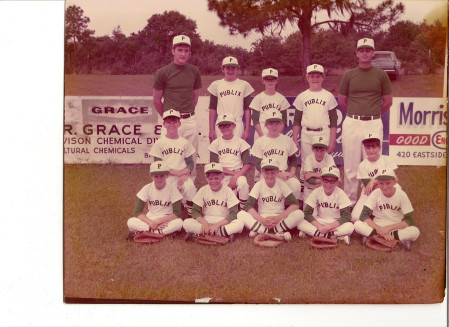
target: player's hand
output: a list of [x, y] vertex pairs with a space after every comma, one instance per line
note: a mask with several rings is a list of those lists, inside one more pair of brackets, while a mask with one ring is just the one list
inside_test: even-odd
[[210, 226], [209, 229], [208, 233], [211, 235], [214, 235], [219, 228], [220, 226], [218, 224], [214, 224]]
[[299, 155], [301, 148], [299, 143], [298, 140], [294, 140], [294, 142], [298, 150], [297, 153]]
[[246, 141], [250, 140], [249, 139], [249, 129], [244, 129], [246, 130], [242, 133], [241, 138]]
[[277, 225], [278, 221], [277, 216], [269, 216], [264, 219], [267, 221], [267, 227], [271, 229], [272, 228], [273, 228]]
[[217, 138], [215, 130], [210, 130], [209, 133], [209, 139], [211, 143]]
[[150, 229], [155, 230], [159, 229], [158, 228], [158, 226], [159, 224], [155, 221], [150, 221], [149, 224]]
[[181, 175], [179, 178], [178, 182], [178, 186], [182, 186], [187, 179], [188, 179], [189, 175]]
[[233, 175], [230, 180], [228, 184], [228, 187], [232, 188], [230, 189], [235, 189], [237, 185], [236, 186], [236, 182], [239, 176], [235, 175]]
[[160, 223], [157, 227], [158, 230], [161, 230], [167, 227], [168, 226], [168, 222], [163, 222], [165, 223]]
[[377, 234], [385, 238], [386, 238], [387, 235], [389, 235], [390, 231], [388, 227], [386, 227], [378, 226], [377, 228], [376, 226], [376, 230]]
[[328, 154], [332, 154], [335, 150], [336, 146], [335, 142], [330, 142], [328, 146], [328, 150], [327, 152]]
[[370, 195], [373, 190], [374, 182], [374, 180], [371, 180], [367, 185], [365, 188], [364, 193], [366, 195]]
[[208, 223], [206, 222], [204, 222], [200, 225], [202, 225], [201, 228], [201, 234], [205, 234], [203, 235], [209, 234], [209, 231], [210, 227]]

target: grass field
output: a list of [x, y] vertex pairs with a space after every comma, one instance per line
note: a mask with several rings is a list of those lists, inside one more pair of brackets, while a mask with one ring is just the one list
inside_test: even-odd
[[[100, 302], [115, 301], [192, 302], [196, 299], [210, 297], [212, 302], [229, 303], [435, 303], [443, 301], [445, 284], [446, 194], [446, 167], [399, 167], [398, 174], [401, 186], [408, 193], [415, 210], [416, 223], [421, 232], [419, 239], [414, 243], [411, 252], [406, 252], [400, 247], [392, 253], [377, 252], [361, 246], [359, 237], [355, 235], [350, 246], [341, 243], [336, 250], [322, 251], [310, 249], [306, 239], [299, 239], [296, 232], [293, 241], [274, 249], [259, 248], [253, 245], [245, 232], [234, 242], [222, 247], [199, 246], [193, 242], [183, 242], [183, 233], [168, 237], [159, 244], [148, 246], [125, 241], [127, 230], [126, 221], [132, 214], [136, 198], [135, 194], [149, 181], [147, 165], [64, 165], [64, 296], [68, 302], [96, 301]], [[66, 76], [66, 95], [151, 95], [151, 76], [75, 76]], [[404, 76], [393, 84], [395, 96], [414, 96], [441, 97], [443, 77], [438, 75]], [[280, 91], [287, 95], [297, 95], [303, 86], [296, 77], [286, 77], [280, 84]], [[340, 76], [329, 76], [324, 86], [336, 94]], [[199, 165], [197, 188], [204, 184], [203, 174]], [[250, 82], [258, 92], [262, 89], [257, 77]], [[203, 86], [207, 87], [215, 77], [203, 77]]]

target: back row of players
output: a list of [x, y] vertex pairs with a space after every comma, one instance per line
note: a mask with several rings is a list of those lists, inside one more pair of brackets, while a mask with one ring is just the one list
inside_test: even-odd
[[[310, 87], [296, 98], [293, 104], [296, 108], [293, 129], [293, 139], [282, 133], [287, 121], [286, 110], [291, 105], [275, 88], [278, 81], [278, 71], [272, 68], [263, 70], [261, 79], [266, 89], [251, 100], [250, 95], [254, 90], [247, 82], [237, 78], [238, 60], [233, 57], [226, 57], [221, 64], [225, 78], [214, 82], [207, 88], [211, 95], [209, 110], [210, 164], [204, 168], [208, 184], [197, 192], [190, 175], [195, 169], [194, 162], [197, 143], [186, 131], [192, 129], [194, 112], [182, 112], [166, 106], [167, 102], [180, 105], [167, 81], [178, 78], [190, 52], [190, 40], [185, 36], [176, 36], [173, 42], [174, 62], [158, 71], [155, 77], [153, 95], [155, 107], [161, 115], [166, 132], [153, 146], [150, 153], [155, 159], [150, 171], [154, 182], [147, 185], [137, 194], [139, 199], [133, 217], [128, 222], [131, 237], [136, 232], [149, 230], [167, 234], [184, 228], [188, 234], [215, 234], [226, 236], [241, 232], [245, 225], [250, 231], [250, 236], [268, 232], [282, 234], [286, 240], [291, 239], [290, 231], [298, 227], [300, 236], [308, 235], [342, 239], [349, 245], [349, 237], [354, 230], [363, 235], [362, 241], [377, 234], [388, 240], [399, 240], [410, 250], [410, 242], [418, 239], [419, 231], [414, 225], [413, 210], [407, 196], [398, 185], [394, 171], [397, 167], [385, 156], [381, 155], [381, 135], [372, 130], [361, 137], [367, 158], [357, 167], [356, 196], [358, 180], [362, 180], [363, 186], [360, 198], [355, 205], [352, 185], [349, 196], [339, 188], [340, 174], [330, 154], [335, 150], [337, 118], [337, 103], [333, 95], [321, 87], [325, 72], [321, 65], [314, 64], [307, 67], [307, 78]], [[358, 42], [359, 59], [366, 53], [365, 49], [375, 49], [372, 39], [363, 39]], [[347, 118], [361, 121], [371, 127], [374, 116], [359, 116], [351, 114], [347, 108]], [[251, 191], [245, 175], [255, 162], [255, 184]], [[245, 141], [249, 138], [251, 111], [255, 134], [253, 148]], [[296, 152], [301, 151], [300, 180], [296, 178], [297, 159]], [[181, 221], [181, 199], [187, 209], [189, 218]], [[148, 203], [149, 214], [143, 214], [144, 204]], [[196, 93], [192, 102], [194, 108], [198, 97]], [[301, 146], [297, 141], [301, 126]], [[351, 170], [345, 168], [345, 174], [351, 175]], [[191, 76], [195, 80], [195, 73], [183, 77]], [[345, 178], [345, 185], [351, 183]]]

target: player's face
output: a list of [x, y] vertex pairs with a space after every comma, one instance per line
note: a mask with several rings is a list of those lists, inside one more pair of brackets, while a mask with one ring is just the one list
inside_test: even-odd
[[190, 46], [188, 45], [178, 45], [172, 48], [172, 53], [174, 57], [174, 63], [181, 66], [185, 65], [190, 55]]
[[223, 135], [224, 137], [228, 137], [233, 135], [233, 132], [236, 126], [235, 124], [219, 124], [218, 127], [220, 131]]
[[262, 80], [262, 82], [266, 89], [274, 89], [278, 83], [278, 79], [276, 77], [268, 76], [269, 77], [264, 77]]
[[275, 182], [279, 171], [278, 169], [262, 169], [261, 171], [264, 178], [267, 184], [272, 185], [274, 185]]
[[338, 185], [338, 179], [334, 177], [329, 176], [321, 177], [322, 181], [323, 188], [326, 194], [328, 195], [332, 194], [332, 193], [337, 185]]
[[396, 181], [391, 179], [385, 180], [379, 179], [377, 184], [384, 196], [389, 197], [393, 196], [396, 190], [395, 186], [396, 182]]
[[374, 55], [374, 50], [371, 48], [361, 48], [356, 51], [356, 55], [359, 61], [359, 64], [371, 65]]
[[158, 175], [151, 175], [152, 178], [155, 186], [158, 189], [162, 189], [166, 184], [166, 180], [168, 176], [168, 174], [162, 174]]
[[280, 133], [284, 126], [283, 122], [281, 121], [267, 121], [266, 120], [265, 125], [270, 134], [275, 134]]
[[206, 179], [211, 189], [211, 190], [215, 192], [220, 190], [222, 186], [222, 182], [224, 178], [224, 173], [212, 172], [210, 173], [206, 173]]
[[380, 152], [381, 148], [380, 147], [376, 145], [371, 144], [369, 145], [364, 145], [365, 152], [369, 161], [376, 161], [380, 156]]
[[307, 74], [307, 78], [309, 85], [309, 86], [312, 90], [317, 89], [321, 89], [324, 78], [324, 76], [323, 74], [314, 72], [315, 73], [311, 73]]
[[232, 81], [236, 79], [237, 77], [237, 67], [235, 66], [224, 66], [223, 65], [222, 70], [225, 76], [225, 80], [230, 81]]
[[315, 157], [315, 159], [319, 162], [321, 162], [324, 158], [327, 151], [327, 149], [323, 147], [313, 147], [312, 149], [314, 153]]
[[163, 122], [164, 127], [167, 129], [167, 132], [172, 132], [177, 131], [181, 124], [179, 118], [171, 116], [172, 117], [166, 117]]

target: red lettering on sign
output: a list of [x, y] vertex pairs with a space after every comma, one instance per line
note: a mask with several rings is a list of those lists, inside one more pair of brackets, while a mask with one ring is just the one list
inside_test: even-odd
[[426, 134], [390, 134], [390, 145], [407, 145], [422, 146], [426, 146], [430, 145], [430, 135]]

